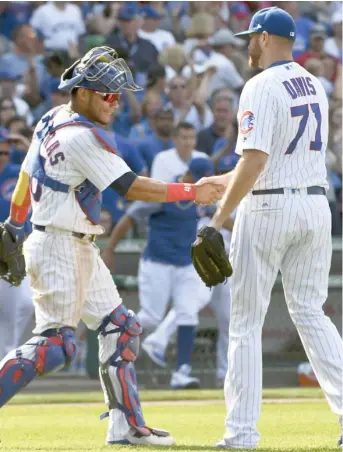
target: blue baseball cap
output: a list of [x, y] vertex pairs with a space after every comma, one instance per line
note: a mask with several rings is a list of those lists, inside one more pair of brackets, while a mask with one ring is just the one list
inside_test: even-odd
[[210, 159], [198, 157], [198, 158], [193, 158], [189, 165], [189, 171], [191, 174], [195, 182], [199, 180], [203, 177], [213, 176], [214, 172], [214, 167], [212, 162]]
[[0, 142], [8, 142], [10, 140], [9, 136], [10, 136], [9, 132], [6, 128], [2, 127], [0, 127]]
[[0, 80], [5, 81], [17, 81], [21, 79], [21, 75], [10, 70], [3, 70], [5, 71], [0, 71]]
[[269, 8], [265, 8], [255, 13], [251, 20], [248, 30], [236, 34], [235, 36], [247, 37], [253, 33], [259, 33], [266, 32], [272, 35], [275, 35], [293, 40], [296, 40], [296, 25], [291, 15], [282, 9], [277, 7], [271, 7]]
[[139, 12], [137, 8], [131, 5], [127, 6], [124, 6], [119, 9], [118, 15], [118, 19], [121, 20], [132, 20], [136, 18], [139, 14]]
[[146, 6], [142, 8], [143, 17], [145, 18], [156, 19], [160, 19], [164, 16], [157, 11], [157, 10], [150, 6]]
[[220, 158], [217, 164], [217, 173], [225, 173], [233, 170], [235, 167], [239, 159], [238, 155], [233, 153], [228, 155], [227, 155]]

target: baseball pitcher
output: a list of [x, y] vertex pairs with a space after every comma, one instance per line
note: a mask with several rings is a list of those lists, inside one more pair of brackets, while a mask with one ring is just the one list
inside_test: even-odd
[[[229, 263], [218, 259], [212, 251], [213, 242], [216, 247], [221, 238], [218, 232], [223, 222], [239, 203], [230, 250], [230, 260], [233, 270], [231, 282], [231, 312], [229, 332], [228, 374], [225, 387], [227, 406], [226, 431], [223, 439], [216, 446], [227, 448], [255, 448], [260, 438], [256, 425], [260, 415], [262, 386], [262, 359], [261, 332], [277, 273], [281, 271], [286, 302], [292, 319], [297, 329], [307, 355], [332, 411], [342, 417], [342, 372], [343, 366], [342, 341], [336, 328], [323, 311], [322, 307], [328, 296], [328, 281], [332, 250], [331, 237], [331, 216], [326, 193], [328, 186], [326, 174], [325, 157], [328, 138], [328, 100], [319, 80], [293, 61], [292, 49], [296, 34], [295, 24], [291, 16], [281, 9], [274, 7], [260, 10], [253, 17], [248, 31], [238, 34], [249, 38], [249, 61], [251, 67], [264, 70], [246, 83], [241, 96], [238, 114], [239, 132], [236, 152], [242, 156], [235, 170], [223, 199], [209, 227], [199, 232], [199, 237], [193, 248], [194, 264], [206, 282], [213, 285], [223, 280]], [[203, 248], [209, 257], [203, 257]]]

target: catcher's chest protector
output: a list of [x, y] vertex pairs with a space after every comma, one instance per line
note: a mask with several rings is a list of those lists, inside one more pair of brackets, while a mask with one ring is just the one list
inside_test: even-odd
[[[46, 186], [55, 191], [67, 193], [70, 191], [74, 191], [77, 200], [81, 208], [86, 215], [89, 221], [93, 224], [99, 224], [102, 201], [102, 194], [87, 178], [83, 183], [78, 186], [73, 188], [52, 178], [46, 174], [44, 166], [45, 160], [40, 154], [38, 148], [33, 164], [32, 168], [31, 180], [36, 179], [39, 184]], [[57, 111], [53, 112], [43, 117], [42, 121], [45, 125], [44, 129], [37, 134], [42, 143], [49, 135], [64, 127], [71, 126], [83, 126], [89, 128], [102, 146], [111, 153], [116, 153], [116, 143], [113, 135], [97, 126], [86, 118], [78, 114], [74, 114], [70, 120], [57, 124], [53, 124], [53, 118]]]

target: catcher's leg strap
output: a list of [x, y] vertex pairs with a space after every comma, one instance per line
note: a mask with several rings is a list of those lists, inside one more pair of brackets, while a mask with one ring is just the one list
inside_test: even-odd
[[[139, 351], [139, 337], [142, 332], [142, 329], [133, 312], [120, 305], [108, 316], [104, 320], [100, 328], [99, 341], [99, 355], [100, 367], [99, 371], [101, 383], [105, 396], [105, 400], [110, 410], [117, 408], [123, 412], [129, 425], [133, 427], [142, 435], [147, 436], [151, 434], [151, 430], [146, 425], [143, 416], [138, 391], [137, 381], [134, 363]], [[101, 420], [109, 414], [104, 413], [101, 417]]]
[[69, 328], [63, 328], [59, 329], [52, 329], [45, 332], [40, 336], [36, 336], [27, 341], [24, 345], [8, 353], [0, 363], [0, 408], [6, 404], [11, 398], [37, 376], [44, 376], [57, 371], [70, 364], [76, 355], [76, 339], [73, 329]]

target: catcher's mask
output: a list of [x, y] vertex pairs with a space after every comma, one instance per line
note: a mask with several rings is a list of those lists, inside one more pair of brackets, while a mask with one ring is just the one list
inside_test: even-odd
[[95, 47], [85, 54], [83, 58], [78, 60], [62, 74], [59, 89], [70, 93], [75, 88], [85, 88], [104, 93], [113, 93], [125, 89], [133, 91], [139, 91], [143, 89], [134, 82], [131, 71], [124, 59], [119, 58], [115, 50], [105, 46], [100, 47]]

